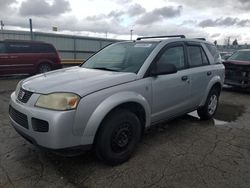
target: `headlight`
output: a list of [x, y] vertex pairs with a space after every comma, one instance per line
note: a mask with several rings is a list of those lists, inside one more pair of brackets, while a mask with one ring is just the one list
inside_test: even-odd
[[79, 102], [80, 98], [79, 96], [73, 93], [53, 93], [51, 94], [45, 95], [41, 95], [38, 99], [35, 105], [35, 106], [48, 109], [57, 110], [68, 110], [75, 109], [77, 106]]
[[16, 97], [18, 96], [21, 86], [22, 81], [19, 81], [16, 87], [15, 93]]

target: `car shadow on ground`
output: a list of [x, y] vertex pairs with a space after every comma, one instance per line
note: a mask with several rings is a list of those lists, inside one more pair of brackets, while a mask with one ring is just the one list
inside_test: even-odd
[[[239, 106], [228, 104], [221, 104], [217, 112], [216, 119], [208, 120], [204, 121], [199, 119], [195, 112], [190, 113], [175, 119], [158, 124], [152, 127], [146, 131], [141, 141], [138, 145], [138, 147], [135, 153], [130, 161], [123, 164], [115, 167], [111, 167], [98, 160], [95, 156], [93, 151], [87, 152], [81, 155], [73, 157], [67, 157], [59, 156], [51, 152], [46, 152], [36, 149], [35, 150], [47, 160], [60, 173], [62, 177], [66, 178], [68, 182], [70, 182], [75, 185], [83, 185], [86, 180], [91, 177], [95, 175], [96, 171], [104, 173], [109, 173], [109, 170], [114, 169], [121, 169], [126, 168], [132, 164], [133, 164], [133, 161], [142, 160], [141, 157], [146, 155], [148, 151], [152, 151], [162, 145], [168, 144], [172, 144], [179, 141], [179, 139], [183, 139], [189, 142], [192, 138], [194, 134], [200, 134], [200, 132], [214, 131], [218, 125], [223, 125], [229, 122], [234, 121], [238, 118], [243, 114], [245, 109], [243, 106]], [[224, 121], [224, 124], [220, 123]]]

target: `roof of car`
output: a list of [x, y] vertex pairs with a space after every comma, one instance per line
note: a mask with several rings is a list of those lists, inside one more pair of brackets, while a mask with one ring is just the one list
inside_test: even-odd
[[50, 44], [42, 41], [27, 40], [20, 40], [10, 39], [6, 39], [2, 41], [0, 41], [1, 42], [8, 42], [23, 43], [37, 43]]
[[143, 42], [141, 41], [148, 42], [162, 42], [167, 41], [171, 42], [180, 41], [195, 42], [199, 42], [200, 44], [200, 42], [205, 43], [212, 45], [215, 45], [212, 43], [205, 40], [207, 39], [203, 38], [186, 38], [186, 36], [184, 35], [168, 35], [166, 36], [152, 36], [142, 37], [136, 38], [138, 39], [133, 42]]
[[250, 49], [242, 49], [240, 50], [237, 51], [245, 51], [250, 52]]

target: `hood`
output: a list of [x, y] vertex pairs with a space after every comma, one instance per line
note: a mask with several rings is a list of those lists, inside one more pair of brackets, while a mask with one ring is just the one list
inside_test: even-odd
[[70, 92], [75, 93], [81, 96], [84, 96], [90, 93], [110, 87], [128, 82], [134, 81], [136, 78], [136, 74], [134, 73], [115, 72], [109, 71], [82, 68], [80, 67], [73, 67], [50, 72], [38, 75], [25, 79], [22, 83], [22, 88], [34, 92], [38, 93], [45, 94], [56, 92]]
[[222, 63], [228, 64], [227, 63], [238, 65], [250, 65], [250, 62], [249, 61], [245, 61], [231, 60], [227, 60]]

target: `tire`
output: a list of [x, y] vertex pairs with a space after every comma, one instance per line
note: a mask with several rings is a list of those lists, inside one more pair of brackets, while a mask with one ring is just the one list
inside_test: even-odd
[[207, 99], [206, 98], [206, 102], [205, 105], [197, 110], [197, 112], [199, 116], [202, 120], [208, 120], [212, 118], [216, 112], [219, 102], [219, 91], [214, 88], [209, 92]]
[[95, 144], [95, 148], [96, 156], [107, 164], [112, 165], [117, 165], [122, 163], [128, 160], [132, 154], [136, 146], [140, 139], [141, 135], [141, 131], [142, 131], [140, 122], [137, 116], [133, 113], [127, 110], [119, 109], [109, 115], [103, 122], [96, 136]]
[[51, 71], [52, 69], [50, 64], [47, 63], [43, 63], [39, 65], [38, 70], [38, 74], [39, 74]]

